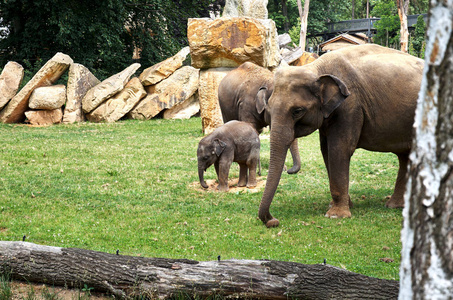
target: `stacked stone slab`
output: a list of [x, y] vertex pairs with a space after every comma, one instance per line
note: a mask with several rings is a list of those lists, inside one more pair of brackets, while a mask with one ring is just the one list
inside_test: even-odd
[[23, 79], [24, 74], [24, 70], [22, 66], [15, 62], [9, 61], [5, 66], [0, 76], [0, 110], [15, 96], [18, 90]]
[[227, 0], [224, 11], [223, 17], [216, 19], [200, 18], [188, 20], [188, 36], [192, 66], [200, 69], [199, 98], [203, 131], [206, 135], [211, 132], [217, 127], [223, 124], [218, 100], [217, 91], [219, 83], [228, 72], [245, 62], [250, 61], [267, 68], [276, 68], [280, 62], [280, 57], [275, 23], [267, 18], [267, 0]]
[[59, 79], [62, 74], [69, 68], [69, 66], [73, 61], [69, 56], [62, 53], [57, 53], [54, 57], [47, 62], [32, 78], [9, 102], [0, 113], [0, 121], [6, 123], [15, 123], [25, 121], [25, 113], [28, 109], [29, 99], [33, 91], [38, 87], [49, 86]]

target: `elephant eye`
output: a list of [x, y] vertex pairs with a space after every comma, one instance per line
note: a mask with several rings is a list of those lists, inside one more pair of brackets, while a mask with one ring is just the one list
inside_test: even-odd
[[302, 117], [305, 113], [306, 112], [306, 108], [301, 107], [297, 107], [292, 110], [292, 116], [294, 119], [298, 119]]

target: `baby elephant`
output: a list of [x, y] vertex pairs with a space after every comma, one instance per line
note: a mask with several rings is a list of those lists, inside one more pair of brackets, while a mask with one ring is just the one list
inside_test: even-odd
[[215, 130], [200, 141], [197, 152], [198, 162], [198, 170], [200, 182], [203, 188], [209, 188], [204, 180], [204, 171], [214, 163], [219, 183], [217, 189], [221, 191], [229, 191], [228, 180], [229, 170], [233, 161], [238, 163], [240, 167], [238, 186], [256, 187], [256, 168], [259, 163], [260, 142], [258, 133], [251, 124], [239, 121], [230, 121]]

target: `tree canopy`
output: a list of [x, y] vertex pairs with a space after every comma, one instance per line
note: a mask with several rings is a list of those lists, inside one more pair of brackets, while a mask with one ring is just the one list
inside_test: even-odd
[[0, 42], [0, 65], [2, 66], [11, 59], [31, 68], [38, 68], [57, 52], [62, 52], [71, 56], [75, 61], [88, 67], [100, 78], [119, 71], [132, 62], [134, 47], [140, 49], [140, 62], [144, 68], [165, 59], [187, 45], [186, 29], [188, 17], [208, 17], [210, 11], [216, 12], [222, 8], [225, 0], [106, 0], [102, 1], [82, 0], [4, 0], [0, 9], [0, 27], [6, 27]]
[[[35, 71], [57, 52], [62, 52], [71, 56], [75, 62], [83, 64], [95, 73], [98, 78], [102, 79], [121, 70], [133, 61], [133, 52], [140, 52], [136, 60], [145, 68], [173, 55], [183, 47], [188, 45], [187, 36], [187, 18], [209, 17], [211, 13], [219, 14], [222, 10], [226, 0], [105, 0], [101, 1], [81, 0], [3, 0], [0, 9], [0, 68], [11, 60], [19, 62], [31, 72]], [[366, 17], [367, 0], [319, 0], [310, 2], [307, 33], [309, 37], [325, 30], [328, 22], [332, 22]], [[385, 45], [395, 44], [398, 34], [399, 24], [394, 0], [369, 0], [369, 10], [372, 17], [381, 17], [375, 42]], [[279, 33], [289, 32], [296, 45], [299, 41], [300, 23], [296, 0], [269, 0], [268, 5], [269, 17], [275, 21]], [[427, 12], [428, 0], [413, 0], [408, 13], [414, 14]], [[414, 41], [412, 47], [419, 54], [423, 41]]]

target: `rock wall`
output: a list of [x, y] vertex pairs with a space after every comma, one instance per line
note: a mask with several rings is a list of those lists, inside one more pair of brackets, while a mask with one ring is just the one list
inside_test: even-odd
[[[267, 18], [267, 0], [227, 0], [224, 12], [224, 17], [215, 19], [188, 19], [188, 34], [189, 46], [182, 49], [175, 55], [146, 69], [140, 74], [136, 74], [141, 65], [135, 63], [101, 82], [84, 66], [76, 63], [67, 55], [59, 52], [43, 66], [22, 89], [18, 91], [24, 72], [23, 67], [14, 62], [8, 62], [0, 75], [0, 122], [8, 123], [27, 122], [33, 125], [82, 122], [87, 119], [92, 122], [114, 122], [124, 118], [129, 118], [146, 120], [158, 116], [166, 118], [189, 118], [200, 113], [203, 132], [208, 134], [223, 123], [217, 97], [219, 83], [228, 72], [245, 62], [249, 61], [272, 70], [281, 65], [303, 65], [316, 59], [315, 55], [305, 53], [299, 48], [290, 46], [291, 40], [288, 35], [277, 36], [275, 23]], [[66, 85], [54, 85], [54, 84], [69, 68], [68, 81]], [[190, 52], [191, 66], [183, 66]]]

